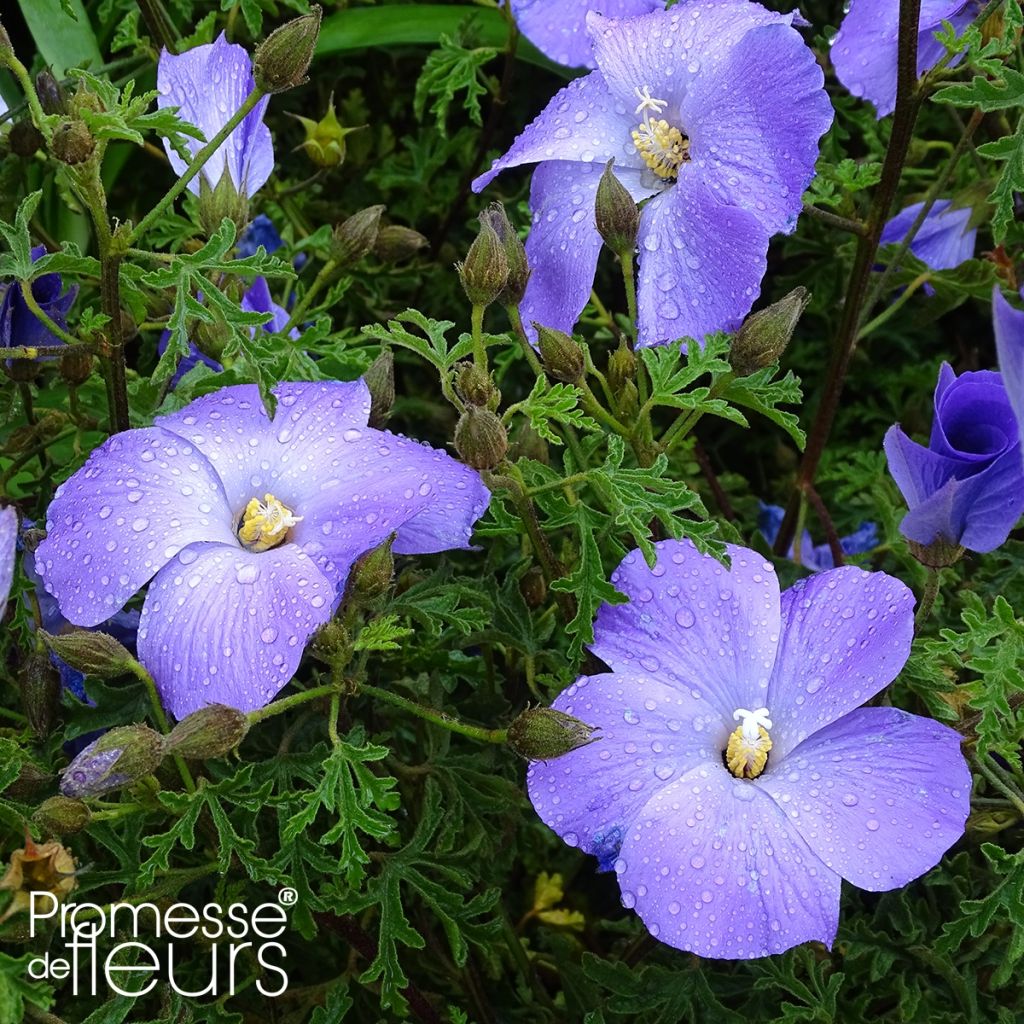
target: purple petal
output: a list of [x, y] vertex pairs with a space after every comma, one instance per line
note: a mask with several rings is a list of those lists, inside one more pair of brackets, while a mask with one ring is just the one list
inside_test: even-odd
[[615, 17], [632, 17], [663, 8], [665, 0], [509, 0], [519, 30], [546, 56], [557, 63], [572, 67], [585, 66], [591, 68], [595, 67], [591, 40], [586, 30], [586, 14], [598, 7], [603, 14]]
[[639, 345], [651, 346], [682, 338], [703, 339], [709, 332], [737, 329], [759, 294], [761, 280], [765, 272], [769, 235], [761, 220], [745, 209], [722, 205], [707, 187], [682, 175], [678, 185], [649, 202], [642, 211], [639, 234], [640, 252], [638, 291]]
[[1008, 303], [997, 286], [993, 290], [993, 324], [999, 364], [1008, 400], [1014, 412], [1020, 439], [1024, 444], [1024, 311], [1017, 310]]
[[802, 196], [814, 175], [819, 139], [830, 127], [834, 113], [824, 86], [824, 75], [814, 56], [796, 30], [784, 24], [774, 24], [748, 31], [712, 73], [698, 75], [680, 105], [680, 119], [690, 140], [691, 163], [679, 180], [684, 189], [691, 175], [698, 176], [725, 203], [747, 209], [761, 220], [770, 233], [794, 231], [802, 205]]
[[960, 749], [961, 736], [948, 726], [892, 708], [874, 707], [856, 710], [820, 731], [774, 765], [775, 751], [769, 757], [769, 769], [757, 783], [776, 800], [781, 810], [825, 864], [848, 881], [869, 891], [883, 891], [903, 886], [938, 863], [943, 853], [962, 835], [970, 808], [971, 774]]
[[184, 547], [200, 540], [235, 543], [232, 512], [215, 471], [199, 451], [172, 433], [155, 427], [126, 431], [111, 438], [92, 453], [86, 464], [58, 488], [47, 512], [47, 537], [36, 551], [36, 567], [48, 591], [57, 599], [64, 617], [79, 626], [95, 626], [121, 609], [130, 597]]
[[[973, 257], [977, 232], [977, 228], [968, 228], [972, 213], [971, 208], [951, 209], [951, 200], [940, 200], [935, 203], [916, 234], [910, 246], [912, 254], [931, 268], [937, 270], [950, 269]], [[917, 203], [908, 206], [886, 224], [880, 239], [880, 245], [900, 244], [912, 226], [924, 204]]]
[[[243, 47], [228, 43], [223, 32], [214, 43], [197, 46], [177, 56], [162, 50], [159, 61], [157, 83], [159, 108], [178, 107], [181, 118], [201, 129], [207, 142], [211, 140], [241, 106], [254, 87], [250, 58]], [[262, 99], [204, 165], [200, 175], [189, 184], [188, 189], [198, 196], [201, 176], [212, 188], [217, 186], [225, 170], [238, 191], [250, 197], [267, 181], [275, 165], [270, 131], [262, 122], [270, 99], [268, 95]], [[180, 176], [188, 168], [166, 139], [164, 145], [172, 169]], [[186, 137], [186, 147], [194, 157], [206, 143]]]
[[596, 164], [601, 167], [614, 157], [617, 167], [640, 169], [644, 167], [630, 136], [636, 119], [613, 97], [599, 71], [574, 80], [558, 92], [536, 119], [524, 129], [507, 152], [493, 163], [490, 170], [476, 178], [472, 185], [474, 192], [480, 192], [503, 170], [523, 164], [551, 161], [569, 161]]
[[890, 683], [897, 675], [908, 658], [913, 637], [914, 595], [903, 583], [881, 572], [868, 573], [851, 565], [805, 577], [782, 594], [782, 635], [766, 703], [771, 715], [773, 746], [769, 761], [774, 764], [807, 737], [852, 711]]
[[935, 413], [929, 446], [931, 450], [969, 464], [984, 464], [1017, 442], [1016, 422], [1000, 374], [992, 371], [968, 371], [956, 377], [948, 364], [943, 363], [935, 395]]
[[803, 942], [816, 940], [831, 946], [838, 924], [840, 877], [822, 863], [772, 799], [755, 784], [733, 778], [721, 764], [709, 764], [696, 769], [656, 794], [644, 808], [638, 821], [629, 829], [615, 866], [625, 907], [634, 906], [653, 936], [673, 946], [708, 958], [747, 959], [779, 953]]
[[698, 764], [720, 756], [723, 728], [716, 720], [716, 728], [704, 728], [708, 710], [706, 703], [652, 675], [608, 674], [580, 678], [558, 696], [551, 706], [602, 730], [595, 741], [549, 762], [532, 762], [528, 774], [529, 795], [540, 818], [569, 844], [599, 858], [601, 869], [609, 870], [628, 828], [653, 794]]
[[668, 685], [710, 703], [727, 723], [733, 723], [733, 712], [738, 708], [756, 709], [764, 704], [778, 644], [780, 619], [778, 583], [773, 566], [757, 553], [729, 544], [730, 569], [711, 557], [700, 554], [690, 541], [666, 541], [656, 544], [657, 561], [654, 569], [649, 569], [640, 551], [631, 551], [611, 576], [612, 583], [631, 600], [626, 604], [602, 607], [597, 614], [591, 651], [618, 673], [656, 675]]
[[[243, 296], [240, 305], [243, 311], [250, 312], [271, 313], [273, 318], [262, 326], [262, 330], [271, 333], [276, 333], [284, 330], [290, 318], [288, 311], [273, 301], [266, 278], [257, 275], [250, 287]], [[294, 339], [298, 339], [301, 335], [297, 328], [293, 328], [289, 336]]]
[[287, 543], [268, 552], [252, 553], [235, 544], [192, 544], [163, 568], [149, 587], [137, 636], [140, 659], [153, 676], [165, 706], [178, 720], [210, 703], [221, 703], [247, 712], [263, 706], [294, 676], [308, 638], [330, 618], [335, 587], [296, 544]]
[[8, 598], [13, 580], [18, 532], [18, 518], [14, 507], [7, 506], [0, 508], [0, 616], [2, 614]]

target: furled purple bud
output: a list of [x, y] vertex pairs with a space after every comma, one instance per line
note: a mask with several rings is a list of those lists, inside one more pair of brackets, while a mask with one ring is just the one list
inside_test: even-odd
[[606, 245], [619, 256], [633, 252], [636, 246], [640, 215], [636, 202], [613, 173], [614, 160], [609, 160], [598, 184], [595, 206], [595, 216], [598, 230]]
[[41, 630], [41, 635], [48, 648], [71, 667], [87, 675], [103, 679], [112, 679], [129, 671], [134, 659], [127, 649], [113, 637], [101, 632], [86, 630], [74, 630], [70, 632], [53, 635]]
[[167, 751], [192, 760], [202, 760], [223, 756], [237, 747], [244, 738], [248, 730], [248, 718], [243, 712], [222, 704], [211, 704], [192, 713], [177, 724], [167, 737]]
[[744, 322], [732, 340], [729, 359], [734, 372], [739, 376], [746, 376], [778, 362], [788, 345], [797, 324], [811, 297], [810, 293], [803, 287], [797, 287], [779, 301], [750, 315]]
[[490, 410], [470, 404], [459, 420], [455, 430], [454, 441], [456, 449], [463, 461], [472, 468], [479, 470], [492, 469], [502, 461], [508, 449], [508, 442], [506, 430], [500, 419]]
[[595, 728], [576, 718], [552, 708], [526, 708], [512, 723], [508, 730], [507, 744], [518, 754], [529, 761], [547, 761], [561, 756], [590, 743], [599, 738], [594, 736]]
[[583, 379], [585, 367], [584, 353], [581, 347], [572, 337], [561, 331], [545, 327], [535, 321], [533, 325], [537, 333], [538, 346], [546, 370], [550, 376], [562, 382], [577, 384]]
[[371, 407], [368, 423], [371, 428], [381, 429], [388, 420], [395, 398], [394, 358], [390, 349], [384, 349], [363, 374], [363, 379], [369, 390], [371, 398]]
[[385, 209], [383, 205], [376, 205], [357, 212], [335, 227], [332, 238], [331, 251], [331, 258], [343, 267], [353, 265], [372, 251], [379, 233], [380, 218]]
[[466, 362], [459, 365], [456, 380], [456, 389], [460, 396], [470, 405], [483, 407], [488, 405], [496, 391], [491, 374], [486, 370], [472, 362]]
[[95, 150], [95, 139], [84, 121], [73, 119], [63, 120], [54, 132], [51, 143], [51, 152], [56, 159], [70, 166], [75, 166], [88, 160]]
[[98, 796], [130, 784], [152, 773], [160, 764], [166, 752], [167, 742], [165, 737], [144, 725], [138, 724], [113, 728], [81, 751], [63, 771], [60, 789], [63, 796], [80, 799]]
[[429, 245], [428, 240], [420, 233], [410, 228], [399, 225], [389, 225], [380, 229], [374, 248], [375, 254], [386, 263], [398, 263], [410, 258]]
[[46, 835], [64, 836], [82, 831], [91, 821], [91, 812], [87, 805], [80, 800], [60, 795], [56, 795], [43, 802], [32, 815], [32, 822]]
[[456, 265], [465, 294], [474, 306], [488, 306], [501, 296], [508, 282], [509, 268], [505, 248], [494, 228], [486, 221], [482, 221], [480, 229], [466, 256], [465, 261]]
[[522, 301], [530, 275], [530, 271], [524, 245], [508, 219], [504, 206], [496, 202], [487, 207], [480, 215], [480, 221], [490, 226], [495, 232], [504, 250], [508, 271], [505, 285], [498, 297], [499, 303], [504, 306], [518, 306]]
[[45, 113], [52, 115], [65, 114], [67, 107], [67, 99], [63, 88], [48, 68], [37, 73], [35, 80], [35, 88], [41, 105]]
[[306, 79], [306, 74], [313, 58], [320, 29], [322, 10], [319, 5], [312, 5], [309, 14], [293, 19], [272, 32], [257, 48], [253, 60], [253, 74], [257, 87], [266, 93], [276, 93], [286, 91], [302, 84]]

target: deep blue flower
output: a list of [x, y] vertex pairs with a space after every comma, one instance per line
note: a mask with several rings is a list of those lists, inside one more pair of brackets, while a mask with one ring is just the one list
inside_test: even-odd
[[[801, 538], [800, 555], [800, 565], [815, 572], [836, 567], [829, 543], [815, 545], [809, 531], [804, 530]], [[840, 546], [846, 555], [866, 553], [878, 546], [878, 531], [875, 522], [862, 522], [852, 534], [840, 538]], [[769, 545], [774, 545], [785, 514], [783, 507], [759, 502], [758, 528]], [[794, 561], [794, 549], [791, 545], [787, 558]]]
[[237, 248], [239, 257], [244, 258], [253, 256], [261, 245], [268, 254], [273, 253], [283, 246], [284, 242], [270, 218], [264, 214], [258, 214], [248, 225], [238, 240]]
[[1022, 443], [1022, 455], [1024, 455], [1024, 312], [1010, 305], [996, 285], [993, 291], [993, 321], [999, 364], [1008, 399], [1016, 417], [1019, 435]]
[[[974, 256], [977, 229], [969, 225], [973, 212], [970, 207], [952, 208], [952, 200], [944, 199], [935, 202], [910, 244], [910, 252], [933, 270], [953, 269]], [[905, 208], [885, 225], [879, 242], [880, 246], [901, 243], [923, 207], [924, 203], [915, 203]]]
[[[6, 348], [18, 346], [50, 346], [62, 344], [61, 339], [54, 335], [44, 323], [38, 319], [25, 302], [19, 282], [12, 281], [0, 286], [3, 290], [0, 300], [0, 347]], [[63, 291], [62, 276], [58, 273], [48, 273], [35, 278], [31, 283], [32, 296], [43, 312], [62, 328], [67, 327], [66, 316], [77, 295], [77, 285]], [[36, 262], [46, 254], [45, 246], [37, 246], [31, 250], [32, 261]]]

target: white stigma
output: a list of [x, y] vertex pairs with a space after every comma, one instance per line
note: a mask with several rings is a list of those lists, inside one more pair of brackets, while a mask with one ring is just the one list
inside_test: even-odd
[[655, 98], [650, 95], [650, 86], [644, 85], [642, 89], [637, 87], [634, 91], [636, 95], [641, 101], [635, 110], [635, 114], [644, 113], [644, 119], [646, 122], [648, 116], [646, 111], [653, 110], [656, 115], [660, 114], [664, 108], [668, 106], [668, 101]]
[[741, 722], [743, 738], [747, 741], [752, 743], [758, 740], [760, 735], [759, 730], [762, 726], [766, 731], [772, 729], [772, 723], [769, 717], [769, 710], [764, 707], [752, 711], [742, 708], [734, 710], [733, 719]]

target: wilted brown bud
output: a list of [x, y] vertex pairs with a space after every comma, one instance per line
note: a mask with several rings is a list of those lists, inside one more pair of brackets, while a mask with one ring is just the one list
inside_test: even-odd
[[495, 301], [502, 293], [507, 283], [509, 271], [508, 262], [504, 247], [495, 230], [488, 222], [482, 221], [481, 228], [467, 254], [464, 262], [456, 265], [465, 294], [473, 305], [486, 307]]
[[395, 398], [394, 359], [390, 349], [383, 349], [379, 355], [363, 374], [363, 379], [369, 390], [371, 398], [371, 409], [368, 423], [371, 428], [382, 428], [389, 417]]
[[253, 75], [257, 86], [266, 93], [276, 93], [286, 91], [303, 83], [314, 54], [320, 28], [322, 12], [320, 5], [312, 5], [309, 14], [298, 17], [277, 28], [257, 47], [253, 60]]
[[456, 389], [461, 397], [469, 404], [482, 407], [488, 404], [496, 392], [491, 375], [488, 371], [470, 362], [459, 365], [456, 381]]
[[[76, 888], [75, 862], [70, 852], [57, 841], [37, 845], [27, 836], [24, 848], [13, 851], [7, 869], [0, 883], [0, 892], [6, 891], [12, 895], [1, 917], [0, 922], [6, 922], [31, 908], [33, 893], [51, 893], [60, 903]], [[27, 933], [15, 937], [27, 939], [31, 936]], [[13, 937], [5, 934], [5, 939]]]
[[427, 239], [420, 233], [410, 228], [399, 225], [389, 225], [380, 229], [374, 248], [375, 254], [383, 261], [389, 263], [398, 263], [410, 258], [429, 244]]
[[919, 563], [931, 569], [939, 569], [949, 567], [957, 563], [964, 556], [965, 548], [942, 539], [938, 539], [926, 545], [908, 539], [908, 545], [912, 554]]
[[3, 795], [11, 799], [27, 802], [33, 799], [44, 787], [48, 787], [53, 778], [52, 773], [31, 761], [23, 761], [19, 767], [18, 775], [15, 780], [11, 782], [3, 792]]
[[47, 652], [43, 651], [33, 651], [26, 659], [21, 675], [21, 694], [23, 707], [31, 728], [38, 737], [46, 737], [52, 730], [60, 700], [61, 686], [59, 675], [53, 665]]
[[101, 632], [81, 629], [55, 635], [41, 631], [41, 635], [48, 648], [69, 665], [82, 673], [102, 679], [111, 679], [129, 671], [134, 659], [127, 649], [114, 638]]
[[507, 267], [507, 277], [505, 285], [497, 299], [502, 306], [518, 306], [522, 301], [530, 275], [530, 271], [523, 243], [508, 219], [504, 206], [500, 203], [493, 203], [480, 214], [480, 221], [490, 226], [495, 232], [505, 252]]
[[394, 558], [392, 552], [392, 547], [395, 537], [393, 533], [384, 543], [360, 556], [354, 564], [350, 573], [347, 589], [346, 598], [350, 595], [361, 601], [372, 600], [386, 593], [391, 586], [394, 575]]
[[508, 442], [506, 430], [500, 419], [493, 412], [470, 404], [457, 423], [454, 439], [456, 449], [465, 463], [471, 467], [479, 470], [492, 469], [502, 461], [508, 449]]
[[79, 800], [59, 795], [50, 798], [42, 803], [32, 815], [32, 822], [38, 826], [44, 835], [55, 835], [60, 836], [74, 834], [87, 827], [91, 819], [91, 813], [87, 805]]
[[59, 367], [61, 377], [69, 386], [76, 387], [86, 382], [91, 375], [93, 363], [93, 355], [83, 347], [76, 347], [68, 346], [65, 352], [60, 356]]
[[159, 766], [166, 752], [166, 738], [143, 724], [113, 728], [88, 746], [76, 756], [63, 772], [59, 791], [65, 796], [75, 798], [95, 797], [130, 784], [150, 774]]
[[782, 299], [764, 309], [750, 315], [733, 338], [728, 359], [737, 376], [747, 376], [761, 369], [778, 362], [788, 345], [797, 324], [811, 297], [810, 293], [803, 287], [797, 287]]
[[633, 252], [636, 246], [640, 215], [637, 205], [628, 191], [615, 176], [613, 172], [614, 159], [606, 165], [598, 186], [595, 205], [595, 217], [599, 233], [607, 246], [619, 256]]
[[545, 327], [535, 321], [533, 325], [538, 334], [538, 345], [546, 371], [555, 379], [566, 383], [577, 384], [583, 379], [585, 366], [584, 354], [582, 348], [572, 337], [561, 331]]
[[621, 340], [616, 350], [609, 355], [607, 366], [607, 374], [608, 382], [613, 394], [617, 396], [627, 381], [632, 382], [636, 380], [636, 357], [625, 341]]
[[55, 115], [65, 114], [67, 104], [67, 99], [63, 88], [48, 68], [37, 73], [35, 80], [35, 87], [41, 106], [46, 114]]
[[89, 129], [82, 120], [65, 120], [55, 129], [51, 143], [51, 151], [54, 157], [67, 165], [74, 166], [87, 161], [95, 150], [95, 141]]
[[12, 127], [8, 137], [11, 150], [15, 155], [26, 159], [30, 158], [43, 147], [45, 140], [37, 128], [28, 120], [22, 120], [15, 123]]
[[533, 761], [545, 761], [554, 759], [597, 740], [599, 737], [594, 736], [595, 728], [572, 716], [551, 708], [527, 708], [513, 722], [508, 730], [507, 744], [523, 758]]
[[176, 725], [167, 737], [167, 751], [192, 760], [201, 760], [223, 756], [238, 746], [244, 738], [248, 730], [248, 717], [242, 712], [222, 704], [213, 704], [202, 708], [186, 717]]
[[359, 211], [348, 218], [334, 229], [331, 248], [331, 257], [342, 266], [349, 266], [356, 263], [372, 251], [378, 237], [380, 218], [386, 207], [380, 205], [376, 205]]
[[547, 598], [548, 590], [543, 571], [538, 566], [532, 566], [521, 578], [519, 582], [520, 593], [529, 608], [535, 609], [543, 605]]

